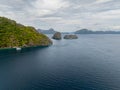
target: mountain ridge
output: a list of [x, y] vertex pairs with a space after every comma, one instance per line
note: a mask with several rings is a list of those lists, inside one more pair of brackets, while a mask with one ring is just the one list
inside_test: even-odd
[[85, 29], [81, 29], [74, 32], [76, 34], [120, 34], [120, 31], [96, 31]]

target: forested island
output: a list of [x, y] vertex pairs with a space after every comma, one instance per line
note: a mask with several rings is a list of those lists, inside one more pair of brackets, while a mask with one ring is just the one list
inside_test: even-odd
[[45, 35], [40, 33], [33, 27], [29, 26], [25, 26], [21, 24], [17, 23], [16, 22], [16, 21], [9, 19], [5, 17], [0, 17], [0, 48], [9, 48], [20, 47], [24, 47], [39, 46], [48, 46], [52, 44], [52, 41]]

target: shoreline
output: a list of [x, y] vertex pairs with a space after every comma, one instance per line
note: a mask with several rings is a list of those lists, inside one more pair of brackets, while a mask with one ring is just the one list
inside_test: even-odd
[[15, 49], [20, 48], [21, 48], [21, 50], [25, 49], [34, 48], [42, 48], [51, 46], [52, 45], [48, 45], [44, 46], [42, 45], [40, 46], [35, 46], [23, 47], [19, 47], [7, 48], [0, 48], [0, 51], [5, 50], [14, 50], [18, 51]]

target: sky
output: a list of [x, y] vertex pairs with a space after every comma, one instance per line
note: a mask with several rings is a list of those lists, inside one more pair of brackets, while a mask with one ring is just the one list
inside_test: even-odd
[[53, 28], [58, 31], [75, 31], [84, 28], [96, 31], [101, 30], [105, 31], [106, 30], [120, 30], [120, 0], [0, 0], [0, 16], [8, 17], [9, 18], [15, 20], [19, 23], [26, 25], [32, 26], [36, 28], [45, 29]]

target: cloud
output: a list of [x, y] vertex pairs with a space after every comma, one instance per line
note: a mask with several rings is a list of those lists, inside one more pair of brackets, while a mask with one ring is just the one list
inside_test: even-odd
[[69, 6], [69, 3], [62, 0], [51, 0], [53, 1], [49, 0], [36, 0], [35, 2], [31, 2], [32, 6], [32, 7], [27, 9], [28, 12], [34, 15], [38, 16], [42, 16], [46, 15], [53, 14], [63, 8], [65, 8]]
[[116, 26], [111, 26], [110, 28], [117, 30], [120, 30], [120, 25]]
[[95, 0], [97, 1], [93, 4], [97, 4], [106, 3], [114, 0]]
[[[27, 25], [31, 25], [37, 28], [42, 28], [47, 29], [52, 27], [59, 31], [76, 31], [77, 29], [86, 28], [96, 30], [101, 30], [99, 29], [108, 30], [109, 27], [109, 29], [118, 30], [118, 28], [120, 24], [120, 19], [119, 21], [120, 15], [120, 1], [118, 0], [8, 0], [0, 0], [0, 16], [5, 16], [9, 18], [13, 19], [19, 22], [20, 23]], [[77, 28], [80, 27], [82, 28]]]

